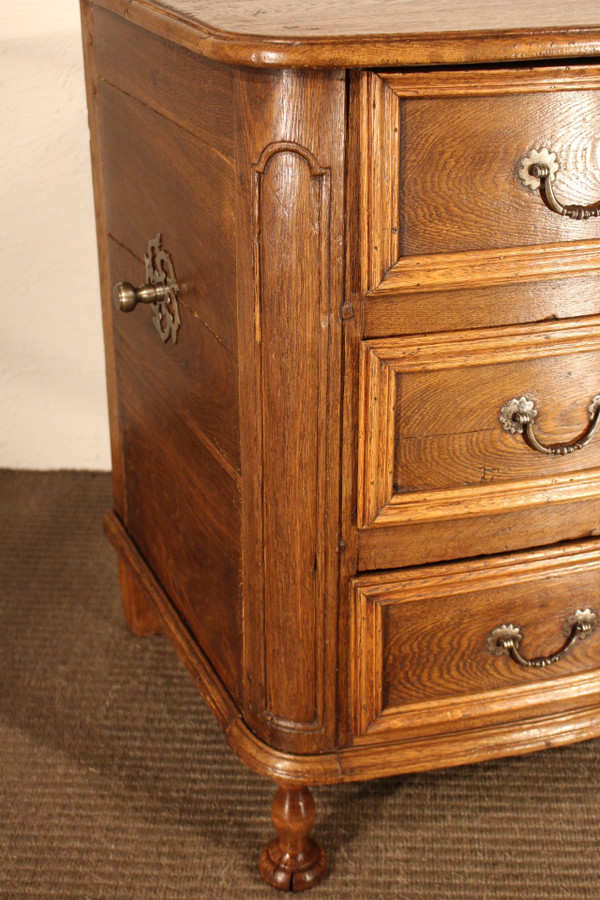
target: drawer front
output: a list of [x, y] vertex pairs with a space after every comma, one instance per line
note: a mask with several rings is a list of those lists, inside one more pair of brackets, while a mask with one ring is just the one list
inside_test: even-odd
[[[525, 715], [543, 714], [552, 704], [555, 714], [578, 703], [590, 705], [590, 694], [600, 691], [600, 629], [596, 629], [596, 614], [600, 613], [600, 541], [591, 541], [548, 550], [402, 571], [356, 579], [353, 586], [352, 607], [353, 710], [356, 735], [383, 734], [402, 728], [407, 737], [414, 730], [458, 730], [478, 727], [479, 720], [488, 722], [516, 720]], [[513, 638], [520, 662], [506, 645], [503, 653], [498, 643]], [[525, 665], [534, 658], [538, 665]]]
[[[534, 150], [545, 147], [556, 156], [553, 187], [558, 198], [566, 204], [591, 204], [600, 200], [600, 91], [600, 69], [593, 67], [581, 73], [563, 69], [543, 83], [538, 70], [524, 70], [518, 78], [510, 72], [420, 75], [383, 73], [379, 76], [397, 99], [399, 119], [399, 224], [398, 234], [399, 256], [499, 248], [600, 237], [600, 220], [574, 221], [547, 208], [538, 190], [525, 185], [519, 174], [520, 161]], [[388, 141], [397, 140], [396, 135], [388, 134]]]
[[[396, 334], [537, 320], [555, 315], [577, 315], [595, 311], [590, 284], [599, 267], [600, 229], [597, 205], [600, 199], [600, 66], [577, 66], [454, 72], [365, 73], [361, 78], [360, 155], [362, 289], [366, 297], [366, 334]], [[552, 209], [543, 185], [529, 170], [545, 147], [552, 172], [551, 188], [560, 206], [596, 207], [594, 216], [578, 220]], [[551, 289], [552, 278], [576, 279], [579, 287], [567, 288], [561, 298]], [[526, 308], [515, 302], [514, 284], [529, 284]], [[482, 291], [491, 287], [496, 295], [491, 309], [482, 309]]]
[[[600, 391], [600, 319], [590, 318], [578, 321], [364, 342], [361, 372], [359, 506], [359, 526], [368, 533], [385, 528], [388, 542], [391, 529], [436, 522], [458, 532], [470, 520], [476, 530], [478, 521], [502, 514], [553, 507], [554, 515], [560, 517], [560, 504], [600, 497], [600, 435], [595, 437]], [[449, 556], [466, 556], [489, 551], [487, 546], [461, 542], [458, 536]], [[521, 528], [521, 547], [550, 542], [538, 531], [528, 535], [526, 523]], [[407, 542], [398, 535], [398, 553], [407, 553]], [[402, 556], [394, 564], [422, 561]], [[598, 509], [585, 527], [596, 527]], [[531, 428], [517, 418], [531, 415]], [[552, 534], [551, 541], [569, 536]]]

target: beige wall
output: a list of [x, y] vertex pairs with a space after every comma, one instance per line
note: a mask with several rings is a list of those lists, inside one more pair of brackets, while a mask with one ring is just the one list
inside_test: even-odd
[[0, 389], [0, 466], [20, 468], [83, 468], [106, 469], [110, 466], [89, 149], [77, 0], [29, 0], [0, 3], [0, 259], [1, 270]]

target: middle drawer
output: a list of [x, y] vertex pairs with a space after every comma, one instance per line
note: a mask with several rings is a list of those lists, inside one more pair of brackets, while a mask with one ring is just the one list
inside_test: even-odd
[[[582, 320], [363, 342], [361, 366], [359, 478], [359, 515], [361, 568], [380, 568], [531, 546], [589, 534], [597, 528], [600, 492], [600, 404], [600, 316]], [[564, 504], [570, 505], [568, 518], [560, 514]]]

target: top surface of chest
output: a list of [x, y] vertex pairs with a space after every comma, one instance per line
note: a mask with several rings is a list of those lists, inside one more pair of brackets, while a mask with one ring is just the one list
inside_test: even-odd
[[204, 27], [229, 32], [232, 39], [236, 35], [258, 35], [284, 38], [291, 37], [363, 36], [520, 29], [543, 30], [550, 28], [600, 26], [600, 11], [597, 0], [581, 0], [559, 4], [549, 4], [543, 0], [531, 0], [527, 5], [517, 0], [504, 0], [485, 6], [475, 0], [370, 0], [336, 0], [326, 3], [321, 0], [297, 0], [292, 4], [283, 4], [277, 0], [152, 0], [147, 6], [186, 17]]
[[227, 0], [99, 0], [99, 4], [125, 15], [129, 19], [205, 55], [222, 61], [256, 66], [347, 67], [478, 63], [549, 58], [593, 56], [600, 52], [600, 9], [597, 0], [551, 4], [538, 0], [526, 3], [510, 0], [483, 5], [474, 0], [462, 0], [453, 3], [440, 0], [355, 0], [349, 3], [344, 0], [301, 0], [292, 4], [282, 4], [277, 0]]

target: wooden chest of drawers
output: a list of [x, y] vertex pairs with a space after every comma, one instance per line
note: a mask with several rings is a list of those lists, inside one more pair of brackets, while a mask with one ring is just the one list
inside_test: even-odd
[[126, 622], [136, 636], [165, 632], [221, 723], [230, 746], [245, 764], [279, 784], [272, 811], [278, 835], [261, 853], [260, 870], [268, 882], [287, 891], [312, 887], [326, 871], [326, 854], [309, 835], [315, 812], [309, 786], [446, 766], [528, 751], [600, 735], [600, 434], [600, 63], [600, 19], [595, 2], [578, 3], [576, 13], [506, 1], [485, 13], [476, 4], [376, 3], [219, 4], [214, 0], [82, 0], [111, 416], [115, 503], [105, 527], [118, 552]]

